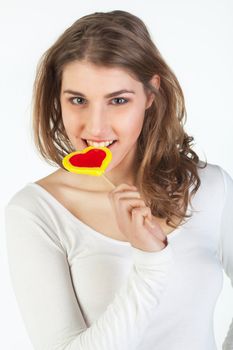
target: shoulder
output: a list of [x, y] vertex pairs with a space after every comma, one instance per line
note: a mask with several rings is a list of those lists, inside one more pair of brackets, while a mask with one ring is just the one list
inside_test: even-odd
[[7, 203], [6, 207], [15, 206], [17, 206], [29, 211], [36, 211], [36, 208], [38, 204], [38, 199], [39, 193], [37, 192], [35, 186], [34, 188], [35, 183], [31, 182], [16, 191], [10, 198]]
[[56, 179], [56, 172], [49, 175], [34, 182], [30, 182], [21, 188], [11, 196], [7, 203], [5, 207], [5, 211], [11, 210], [23, 212], [28, 216], [32, 216], [45, 221], [51, 220], [51, 214], [53, 211], [54, 201], [52, 201], [46, 190], [46, 186], [42, 185], [48, 183], [50, 179]]
[[14, 217], [16, 215], [20, 214], [24, 217], [30, 217], [34, 219], [36, 218], [42, 220], [45, 222], [49, 220], [48, 215], [46, 212], [46, 207], [47, 205], [44, 197], [42, 192], [41, 192], [39, 187], [35, 185], [36, 184], [32, 182], [27, 184], [12, 195], [5, 206], [5, 215], [10, 215], [10, 217]]
[[56, 173], [58, 172], [54, 172], [49, 175], [34, 182], [30, 182], [13, 194], [8, 201], [6, 207], [16, 206], [26, 210], [32, 213], [36, 214], [44, 204], [44, 200], [43, 189], [47, 186], [42, 185], [48, 183], [50, 179], [55, 179], [56, 177]]
[[198, 167], [198, 174], [200, 178], [200, 179], [208, 188], [212, 188], [214, 187], [215, 189], [219, 188], [224, 189], [224, 172], [226, 175], [226, 173], [225, 169], [220, 166], [220, 165], [212, 163], [207, 163], [205, 167], [202, 167], [206, 164], [202, 161], [199, 162], [200, 167]]
[[199, 204], [205, 206], [207, 205], [210, 206], [216, 206], [216, 202], [219, 209], [222, 207], [224, 202], [225, 194], [226, 188], [225, 190], [224, 175], [225, 171], [220, 165], [212, 163], [207, 162], [205, 167], [205, 161], [199, 161], [197, 170], [200, 180], [200, 186], [195, 196]]
[[221, 178], [221, 166], [220, 166], [216, 164], [207, 162], [205, 167], [205, 162], [200, 160], [198, 164], [198, 174], [200, 175], [201, 179], [208, 179], [208, 181], [216, 181], [216, 179]]
[[29, 225], [35, 225], [41, 228], [57, 239], [60, 234], [59, 232], [63, 230], [63, 226], [62, 217], [56, 209], [54, 202], [48, 195], [43, 188], [37, 185], [33, 182], [30, 182], [23, 187], [18, 190], [9, 200], [4, 209], [5, 221], [9, 227], [10, 222], [19, 225], [23, 227]]
[[64, 208], [69, 201], [71, 196], [70, 193], [66, 194], [66, 190], [61, 180], [60, 172], [57, 171], [49, 175], [34, 182], [29, 182], [12, 195], [5, 206], [5, 215], [12, 218], [16, 215], [20, 215], [22, 217], [30, 217], [31, 219], [45, 223], [50, 227], [62, 228], [66, 225], [70, 215], [62, 215], [65, 213]]
[[46, 241], [56, 245], [63, 253], [65, 248], [64, 249], [62, 241], [63, 239], [62, 233], [64, 229], [59, 220], [59, 216], [53, 206], [52, 201], [49, 201], [42, 188], [38, 186], [33, 182], [30, 182], [16, 192], [9, 200], [4, 209], [4, 214], [5, 224], [8, 242], [10, 242], [11, 237], [14, 241], [18, 237], [27, 237], [28, 239], [35, 238], [35, 236], [45, 239]]

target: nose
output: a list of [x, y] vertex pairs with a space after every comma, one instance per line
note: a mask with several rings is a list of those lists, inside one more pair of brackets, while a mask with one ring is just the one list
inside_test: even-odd
[[92, 135], [94, 137], [99, 137], [103, 136], [107, 134], [107, 129], [108, 123], [107, 116], [104, 110], [104, 109], [99, 106], [97, 106], [90, 109], [89, 108], [89, 113], [87, 117], [86, 128], [87, 133], [88, 135]]

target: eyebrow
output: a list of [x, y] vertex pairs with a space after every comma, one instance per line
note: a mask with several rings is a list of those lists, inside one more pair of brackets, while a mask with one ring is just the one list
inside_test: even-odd
[[[123, 93], [131, 93], [135, 94], [135, 91], [131, 90], [123, 89], [122, 90], [116, 91], [108, 94], [103, 97], [108, 98], [118, 95], [119, 95]], [[76, 91], [71, 90], [67, 89], [69, 90], [64, 90], [63, 93], [68, 93], [72, 95], [76, 95], [84, 97], [86, 97], [83, 93]]]

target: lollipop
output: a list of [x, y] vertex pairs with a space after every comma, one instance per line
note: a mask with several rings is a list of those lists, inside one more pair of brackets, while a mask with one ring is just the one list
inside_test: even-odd
[[[112, 154], [110, 150], [106, 147], [101, 147], [97, 148], [92, 146], [89, 146], [82, 150], [73, 152], [65, 156], [62, 161], [64, 168], [71, 172], [78, 174], [85, 174], [89, 175], [98, 176], [102, 175], [105, 180], [115, 189], [117, 187], [113, 183], [104, 176], [104, 172], [108, 165], [112, 159]], [[144, 219], [148, 221], [147, 217]]]
[[97, 148], [90, 145], [81, 151], [76, 151], [69, 154], [63, 158], [62, 163], [65, 168], [69, 171], [78, 174], [85, 174], [89, 175], [98, 176], [102, 175], [106, 169], [108, 165], [112, 159], [112, 154], [110, 150], [106, 147], [101, 147]]

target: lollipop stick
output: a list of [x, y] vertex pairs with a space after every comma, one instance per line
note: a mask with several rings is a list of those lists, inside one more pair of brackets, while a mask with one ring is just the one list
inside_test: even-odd
[[102, 174], [102, 176], [112, 187], [113, 188], [115, 189], [116, 187], [109, 179], [104, 176], [104, 174]]

